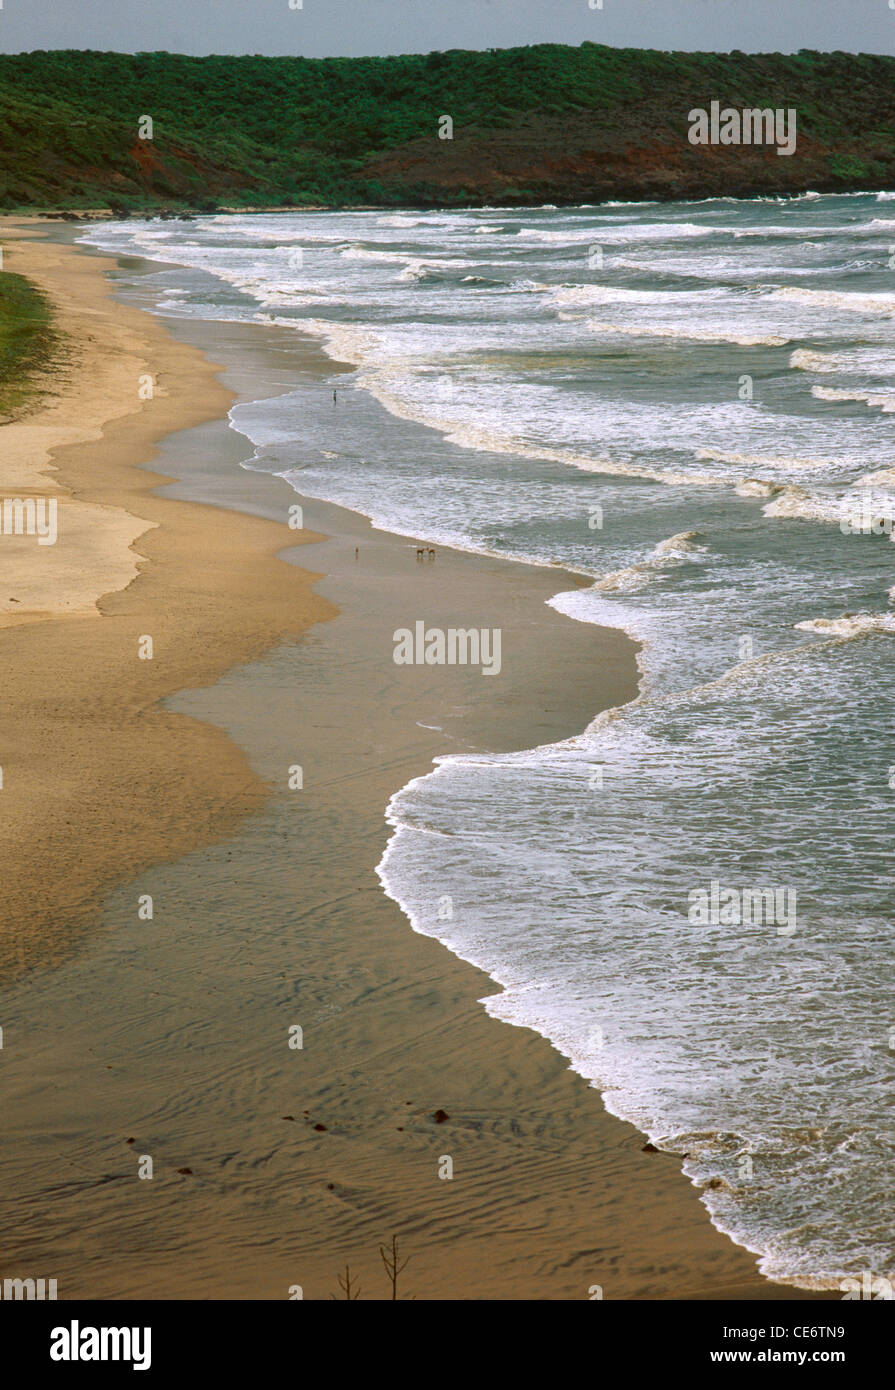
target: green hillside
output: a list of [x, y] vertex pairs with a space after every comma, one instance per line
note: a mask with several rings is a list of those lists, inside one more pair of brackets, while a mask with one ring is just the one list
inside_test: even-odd
[[[804, 52], [795, 55], [693, 54], [613, 49], [588, 43], [576, 48], [552, 44], [504, 50], [354, 59], [215, 57], [63, 51], [0, 56], [0, 206], [61, 208], [370, 203], [460, 205], [486, 201], [577, 201], [615, 195], [665, 197], [891, 186], [895, 183], [895, 58]], [[797, 108], [800, 144], [793, 158], [779, 158], [774, 150], [694, 146], [687, 142], [687, 112], [716, 100], [735, 106]], [[438, 117], [454, 119], [454, 141], [438, 140]], [[153, 140], [138, 138], [140, 117], [153, 118]]]

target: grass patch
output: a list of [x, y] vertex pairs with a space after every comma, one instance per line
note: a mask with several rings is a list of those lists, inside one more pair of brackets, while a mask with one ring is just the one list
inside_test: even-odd
[[50, 308], [45, 298], [31, 283], [21, 276], [7, 272], [0, 272], [0, 416], [7, 418], [20, 412], [37, 392], [36, 374], [47, 365], [53, 339]]

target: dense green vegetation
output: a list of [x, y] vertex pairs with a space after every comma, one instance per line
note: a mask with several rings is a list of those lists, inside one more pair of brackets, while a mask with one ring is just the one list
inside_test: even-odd
[[35, 391], [34, 373], [45, 365], [52, 345], [51, 313], [47, 302], [37, 289], [21, 276], [0, 271], [0, 416], [7, 417], [16, 413]]
[[[895, 168], [895, 59], [879, 56], [802, 52], [796, 55], [696, 54], [614, 49], [588, 43], [579, 46], [541, 45], [515, 49], [356, 59], [223, 57], [60, 51], [0, 56], [0, 207], [116, 206], [383, 203], [407, 201], [474, 202], [487, 194], [487, 171], [445, 184], [438, 165], [437, 118], [448, 113], [473, 156], [475, 140], [526, 128], [535, 167], [542, 127], [554, 145], [556, 123], [576, 123], [578, 146], [591, 134], [610, 159], [627, 158], [636, 189], [637, 153], [662, 146], [669, 176], [695, 154], [686, 144], [686, 112], [716, 99], [729, 104], [798, 107], [801, 152], [792, 160], [777, 160], [772, 178], [797, 185], [811, 174], [814, 186], [849, 187], [890, 182]], [[518, 176], [494, 184], [515, 198], [539, 198], [552, 186], [563, 197], [563, 175], [551, 166], [532, 178]], [[148, 114], [154, 121], [153, 140], [138, 139], [139, 120]], [[388, 155], [410, 152], [406, 168]], [[659, 190], [674, 197], [674, 178]]]

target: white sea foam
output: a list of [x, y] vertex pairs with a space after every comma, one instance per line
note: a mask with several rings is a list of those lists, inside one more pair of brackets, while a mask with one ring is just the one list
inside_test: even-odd
[[820, 618], [802, 621], [793, 625], [798, 629], [814, 632], [820, 635], [848, 639], [859, 637], [872, 633], [882, 633], [895, 634], [895, 614], [887, 613], [860, 613], [846, 615], [836, 618]]
[[645, 224], [633, 222], [626, 222], [622, 225], [609, 226], [605, 223], [587, 228], [566, 228], [552, 229], [519, 227], [518, 236], [526, 240], [551, 245], [586, 243], [598, 243], [609, 240], [614, 242], [637, 241], [670, 240], [708, 237], [716, 233], [717, 229], [690, 223], [661, 223]]
[[[722, 290], [707, 289], [680, 291], [642, 290], [632, 290], [619, 286], [597, 285], [565, 286], [552, 290], [551, 301], [561, 306], [572, 305], [628, 304], [639, 306], [676, 306], [687, 312], [694, 306], [716, 301], [726, 293]], [[544, 290], [553, 289], [545, 285]]]
[[856, 313], [888, 315], [895, 313], [895, 293], [866, 293], [847, 291], [816, 290], [792, 286], [787, 286], [771, 291], [769, 298], [796, 302], [812, 308], [823, 309], [832, 308]]
[[594, 333], [666, 338], [716, 343], [729, 343], [744, 346], [785, 346], [789, 340], [784, 337], [762, 333], [742, 333], [727, 329], [701, 329], [689, 324], [682, 327], [642, 322], [628, 325], [588, 319], [588, 326]]
[[700, 448], [697, 452], [697, 457], [701, 459], [723, 462], [750, 468], [760, 467], [773, 468], [801, 473], [835, 469], [836, 461], [832, 459], [819, 459], [794, 456], [773, 456], [748, 454], [709, 448]]
[[841, 500], [835, 496], [826, 496], [801, 486], [793, 485], [776, 490], [772, 499], [762, 510], [767, 518], [796, 519], [824, 522], [840, 522], [842, 514]]
[[[877, 1217], [889, 1181], [878, 1096], [887, 1054], [878, 1041], [879, 940], [891, 915], [877, 867], [885, 859], [890, 797], [879, 781], [879, 717], [892, 703], [885, 651], [895, 623], [890, 546], [842, 535], [838, 522], [871, 489], [895, 486], [886, 410], [833, 411], [830, 403], [889, 396], [892, 303], [867, 249], [888, 230], [867, 222], [867, 201], [814, 196], [800, 200], [722, 200], [676, 211], [626, 204], [594, 211], [408, 214], [340, 213], [91, 228], [91, 240], [190, 269], [163, 273], [175, 310], [247, 319], [267, 304], [272, 322], [314, 335], [331, 357], [357, 369], [340, 380], [339, 408], [315, 385], [232, 412], [257, 449], [247, 466], [281, 474], [306, 494], [354, 507], [382, 526], [483, 553], [566, 566], [591, 582], [555, 595], [550, 605], [578, 621], [622, 627], [640, 642], [641, 696], [630, 707], [605, 713], [573, 741], [502, 758], [451, 759], [395, 796], [383, 880], [419, 930], [438, 936], [506, 987], [486, 1005], [496, 1016], [540, 1030], [605, 1094], [606, 1104], [684, 1160], [717, 1226], [757, 1253], [767, 1275], [827, 1288], [843, 1268], [884, 1268], [887, 1256]], [[804, 918], [795, 939], [687, 929], [688, 888], [740, 872], [791, 874]], [[828, 389], [784, 373], [772, 354], [738, 350], [790, 344], [793, 371], [836, 375]], [[452, 922], [427, 917], [433, 880], [454, 898]], [[732, 400], [742, 370], [756, 372], [756, 404]], [[587, 305], [611, 304], [621, 324], [594, 330]], [[736, 1167], [743, 1153], [755, 1156], [755, 1177], [744, 1185]], [[591, 244], [608, 248], [599, 277], [587, 264]], [[293, 245], [308, 247], [303, 271], [286, 268]], [[595, 1022], [607, 1045], [590, 1042]]]
[[895, 393], [889, 392], [859, 391], [834, 388], [828, 388], [814, 385], [810, 388], [812, 395], [823, 400], [861, 403], [879, 409], [885, 413], [892, 413], [895, 409]]
[[858, 486], [875, 486], [895, 488], [895, 468], [884, 468], [886, 469], [876, 470], [860, 477], [856, 481]]
[[835, 353], [825, 353], [804, 349], [797, 349], [790, 355], [789, 366], [794, 369], [818, 372], [833, 372], [840, 369], [841, 358]]
[[763, 480], [750, 478], [743, 481], [736, 486], [735, 490], [738, 495], [744, 497], [771, 497], [781, 490], [781, 485], [768, 482]]
[[730, 480], [708, 470], [656, 469], [644, 464], [622, 462], [604, 454], [584, 455], [569, 449], [556, 449], [546, 445], [532, 445], [519, 436], [471, 421], [458, 422], [449, 405], [426, 405], [418, 401], [410, 402], [390, 388], [389, 373], [383, 371], [367, 376], [364, 386], [394, 417], [423, 424], [443, 433], [449, 442], [474, 451], [514, 455], [524, 458], [556, 462], [580, 471], [611, 476], [647, 479], [667, 485], [723, 485]]
[[669, 569], [695, 560], [706, 551], [706, 547], [697, 543], [697, 532], [683, 532], [658, 543], [649, 557], [641, 562], [603, 576], [594, 586], [595, 590], [602, 593], [631, 593], [641, 591]]

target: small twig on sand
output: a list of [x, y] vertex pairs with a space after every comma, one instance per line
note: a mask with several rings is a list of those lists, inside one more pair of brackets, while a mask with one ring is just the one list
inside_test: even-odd
[[[352, 1288], [352, 1281], [350, 1273], [350, 1267], [346, 1265], [344, 1277], [341, 1275], [338, 1276], [338, 1283], [344, 1297], [347, 1301], [354, 1301], [358, 1299], [360, 1294], [360, 1287], [358, 1286], [354, 1292]], [[332, 1293], [331, 1298], [337, 1299], [337, 1295]]]
[[391, 1283], [392, 1291], [392, 1301], [397, 1300], [397, 1281], [400, 1274], [406, 1267], [411, 1257], [409, 1256], [402, 1262], [400, 1262], [396, 1235], [393, 1234], [391, 1241], [391, 1248], [390, 1252], [384, 1245], [379, 1247], [380, 1256]]

